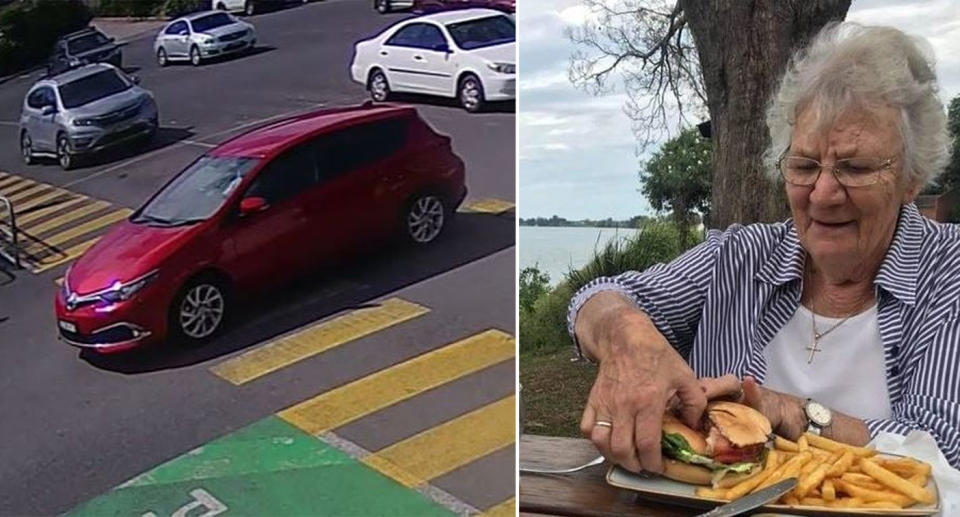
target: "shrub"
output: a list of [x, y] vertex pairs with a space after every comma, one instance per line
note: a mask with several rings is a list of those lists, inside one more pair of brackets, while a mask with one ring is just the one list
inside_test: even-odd
[[562, 283], [536, 300], [531, 311], [520, 311], [519, 320], [520, 326], [519, 339], [521, 354], [550, 352], [562, 348], [572, 346], [572, 342], [567, 332], [566, 318], [567, 312], [567, 306], [573, 293], [566, 283]]
[[209, 1], [201, 0], [166, 0], [162, 7], [162, 14], [167, 17], [174, 18], [209, 8]]
[[[653, 221], [642, 225], [636, 237], [625, 240], [613, 240], [595, 253], [595, 257], [581, 270], [570, 270], [565, 281], [533, 302], [531, 311], [520, 310], [520, 353], [537, 354], [551, 352], [560, 348], [573, 346], [567, 331], [566, 322], [568, 304], [573, 294], [587, 283], [600, 276], [611, 276], [632, 270], [641, 271], [655, 264], [668, 262], [686, 250], [680, 243], [680, 233], [675, 224], [664, 221]], [[687, 240], [692, 246], [703, 240], [698, 232], [692, 231]]]
[[[567, 275], [567, 280], [574, 292], [587, 283], [600, 276], [611, 276], [632, 270], [641, 271], [655, 264], [668, 262], [682, 253], [686, 249], [681, 245], [680, 234], [676, 225], [666, 221], [654, 221], [643, 224], [635, 237], [625, 240], [612, 240], [601, 250], [596, 253], [594, 258], [583, 269], [570, 271]], [[686, 241], [692, 246], [698, 244], [702, 239], [698, 232], [692, 230]]]
[[138, 17], [140, 18], [154, 16], [159, 14], [164, 4], [164, 0], [100, 0], [99, 4], [96, 9], [99, 16], [115, 16]]
[[548, 291], [549, 283], [549, 275], [542, 272], [536, 266], [524, 268], [520, 273], [519, 278], [519, 306], [521, 311], [531, 311], [535, 301]]
[[63, 35], [86, 27], [92, 17], [90, 10], [79, 0], [38, 0], [12, 5], [0, 12], [0, 74], [8, 74], [42, 62], [49, 54], [56, 39]]

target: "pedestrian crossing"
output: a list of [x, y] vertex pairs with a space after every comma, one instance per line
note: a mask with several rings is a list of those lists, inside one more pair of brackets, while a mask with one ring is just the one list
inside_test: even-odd
[[424, 314], [429, 310], [419, 305], [395, 298], [384, 301], [376, 307], [357, 310], [329, 321], [316, 325], [274, 341], [214, 367], [210, 370], [220, 377], [236, 385], [244, 384], [294, 363], [346, 343]]
[[[18, 244], [16, 252], [7, 241], [0, 242], [10, 254], [18, 253], [23, 267], [34, 273], [40, 273], [75, 259], [92, 246], [111, 226], [128, 217], [132, 211], [58, 187], [0, 171], [0, 195], [12, 202], [17, 228]], [[7, 214], [1, 214], [0, 225], [9, 231], [10, 225]]]
[[405, 486], [413, 488], [430, 481], [515, 442], [516, 397], [512, 395], [498, 401], [444, 423], [392, 445], [365, 458], [363, 462]]
[[[499, 368], [513, 364], [516, 347], [514, 336], [499, 329], [486, 329], [438, 346], [347, 382], [277, 412], [275, 417], [329, 445], [344, 451], [361, 463], [402, 486], [426, 496], [456, 514], [496, 517], [514, 515], [516, 506], [512, 483], [482, 497], [472, 494], [447, 493], [433, 483], [507, 451], [512, 462], [516, 438], [516, 403], [511, 376], [508, 386], [500, 386], [489, 400], [454, 414], [421, 403], [433, 394], [471, 378], [481, 386], [492, 384]], [[233, 384], [239, 386], [307, 360], [323, 361], [325, 353], [337, 348], [346, 347], [378, 331], [420, 319], [430, 314], [430, 308], [393, 296], [363, 308], [319, 322], [210, 367], [211, 373]], [[418, 428], [416, 423], [393, 421], [391, 427], [410, 430], [398, 433], [395, 429], [363, 440], [363, 429], [380, 426], [389, 421], [383, 418], [406, 418], [395, 409], [406, 405], [433, 414], [428, 419], [422, 414], [408, 417], [429, 422], [425, 428]], [[503, 467], [502, 477], [512, 480], [515, 466], [511, 464]], [[496, 503], [476, 506], [470, 501], [491, 501]], [[472, 490], [483, 492], [484, 479]], [[383, 443], [383, 435], [391, 436], [390, 443]]]
[[504, 213], [512, 211], [515, 207], [515, 203], [498, 199], [488, 198], [481, 198], [473, 200], [469, 200], [462, 205], [458, 211], [464, 213], [482, 213], [496, 215], [500, 215]]

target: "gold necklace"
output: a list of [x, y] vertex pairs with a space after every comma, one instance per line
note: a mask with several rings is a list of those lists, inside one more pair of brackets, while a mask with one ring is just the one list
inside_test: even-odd
[[812, 364], [816, 352], [822, 351], [822, 349], [817, 347], [819, 343], [819, 340], [839, 327], [855, 314], [851, 314], [847, 316], [826, 331], [819, 333], [816, 330], [815, 312], [811, 308], [811, 317], [813, 340], [810, 346], [806, 348], [810, 353], [807, 363]]

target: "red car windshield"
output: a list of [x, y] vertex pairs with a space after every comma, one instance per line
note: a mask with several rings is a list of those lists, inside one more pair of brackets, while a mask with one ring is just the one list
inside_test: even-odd
[[168, 184], [140, 209], [131, 220], [134, 223], [158, 226], [173, 226], [196, 223], [207, 219], [216, 213], [245, 176], [252, 170], [259, 160], [252, 158], [202, 156]]
[[468, 50], [515, 42], [515, 26], [512, 20], [504, 15], [493, 16], [445, 25], [459, 48]]

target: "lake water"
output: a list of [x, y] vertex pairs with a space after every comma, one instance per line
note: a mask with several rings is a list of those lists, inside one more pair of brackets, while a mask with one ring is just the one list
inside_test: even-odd
[[520, 226], [519, 231], [519, 269], [534, 266], [548, 274], [552, 285], [559, 283], [571, 268], [578, 269], [584, 266], [593, 258], [595, 250], [602, 249], [605, 244], [613, 239], [621, 239], [633, 237], [638, 230], [619, 228], [560, 227], [542, 227]]

